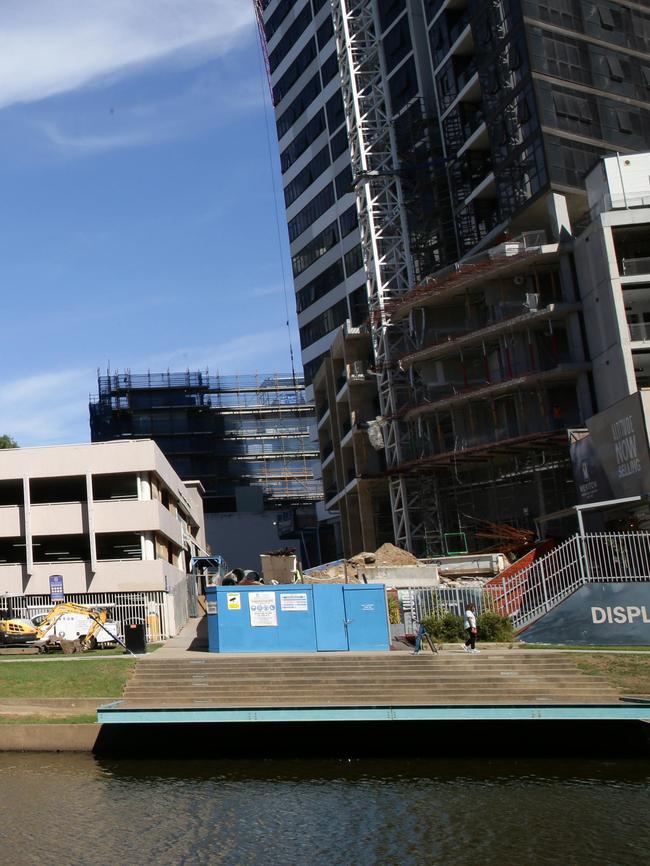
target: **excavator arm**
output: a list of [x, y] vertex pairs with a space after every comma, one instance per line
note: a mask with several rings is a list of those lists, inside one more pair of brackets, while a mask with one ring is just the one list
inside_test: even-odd
[[85, 635], [79, 636], [83, 647], [87, 649], [92, 647], [96, 642], [95, 635], [107, 620], [106, 610], [89, 608], [70, 602], [62, 602], [53, 608], [37, 628], [35, 644], [43, 646], [57, 637], [56, 625], [65, 614], [75, 614], [90, 618], [93, 622]]

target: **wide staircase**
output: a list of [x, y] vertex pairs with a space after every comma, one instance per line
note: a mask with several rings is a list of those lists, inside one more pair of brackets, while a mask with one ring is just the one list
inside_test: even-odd
[[273, 656], [222, 656], [156, 660], [152, 658], [139, 662], [123, 696], [128, 707], [216, 707], [385, 706], [475, 704], [610, 704], [618, 701], [618, 693], [601, 679], [581, 672], [569, 656], [541, 651], [491, 650], [480, 655], [466, 655], [459, 648], [435, 654], [423, 654], [415, 657], [407, 653]]

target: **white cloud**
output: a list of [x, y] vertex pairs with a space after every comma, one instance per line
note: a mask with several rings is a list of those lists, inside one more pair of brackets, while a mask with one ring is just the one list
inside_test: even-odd
[[6, 382], [0, 386], [0, 416], [2, 428], [0, 434], [6, 433], [14, 438], [23, 446], [85, 441], [89, 440], [87, 402], [89, 392], [93, 386], [95, 372], [91, 369], [69, 369], [57, 372], [44, 372]]
[[[155, 100], [130, 104], [121, 101], [119, 107], [101, 115], [69, 114], [53, 111], [40, 111], [41, 117], [33, 124], [58, 151], [74, 156], [148, 145], [195, 135], [197, 131], [227, 123], [238, 113], [263, 107], [265, 94], [260, 89], [259, 80], [238, 78], [233, 81], [219, 70], [211, 69], [196, 76], [188, 87]], [[206, 112], [206, 105], [211, 105], [211, 110]]]
[[135, 65], [151, 64], [167, 58], [206, 57], [226, 53], [252, 24], [252, 4], [244, 0], [55, 0], [21, 0], [0, 3], [0, 108], [19, 102], [30, 102], [83, 87], [105, 76], [115, 76]]
[[193, 345], [175, 349], [167, 354], [154, 354], [136, 366], [130, 366], [133, 372], [162, 371], [203, 370], [208, 369], [210, 372], [228, 374], [240, 373], [253, 375], [257, 370], [263, 373], [288, 372], [290, 364], [287, 332], [285, 328], [276, 328], [238, 336], [213, 344], [198, 342]]
[[[47, 371], [4, 382], [0, 386], [0, 435], [9, 434], [23, 447], [42, 445], [65, 444], [89, 441], [88, 396], [97, 389], [96, 369], [89, 366], [55, 371]], [[290, 362], [286, 328], [275, 328], [233, 337], [219, 342], [205, 344], [199, 339], [193, 344], [133, 361], [126, 367], [135, 373], [194, 370], [208, 370], [212, 373], [248, 375], [277, 373], [284, 374], [290, 373]], [[301, 373], [300, 363], [297, 359], [297, 373]]]

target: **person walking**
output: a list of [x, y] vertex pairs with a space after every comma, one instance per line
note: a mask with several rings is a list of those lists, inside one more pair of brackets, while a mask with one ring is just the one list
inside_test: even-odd
[[467, 603], [465, 607], [464, 627], [467, 633], [467, 639], [463, 647], [465, 652], [476, 653], [480, 652], [476, 647], [476, 641], [478, 632], [477, 628], [476, 609], [474, 603]]

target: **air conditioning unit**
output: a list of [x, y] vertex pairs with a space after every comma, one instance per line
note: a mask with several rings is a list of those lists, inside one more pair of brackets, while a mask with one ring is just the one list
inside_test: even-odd
[[530, 311], [534, 311], [538, 310], [539, 306], [539, 293], [526, 293], [526, 298], [525, 305]]

